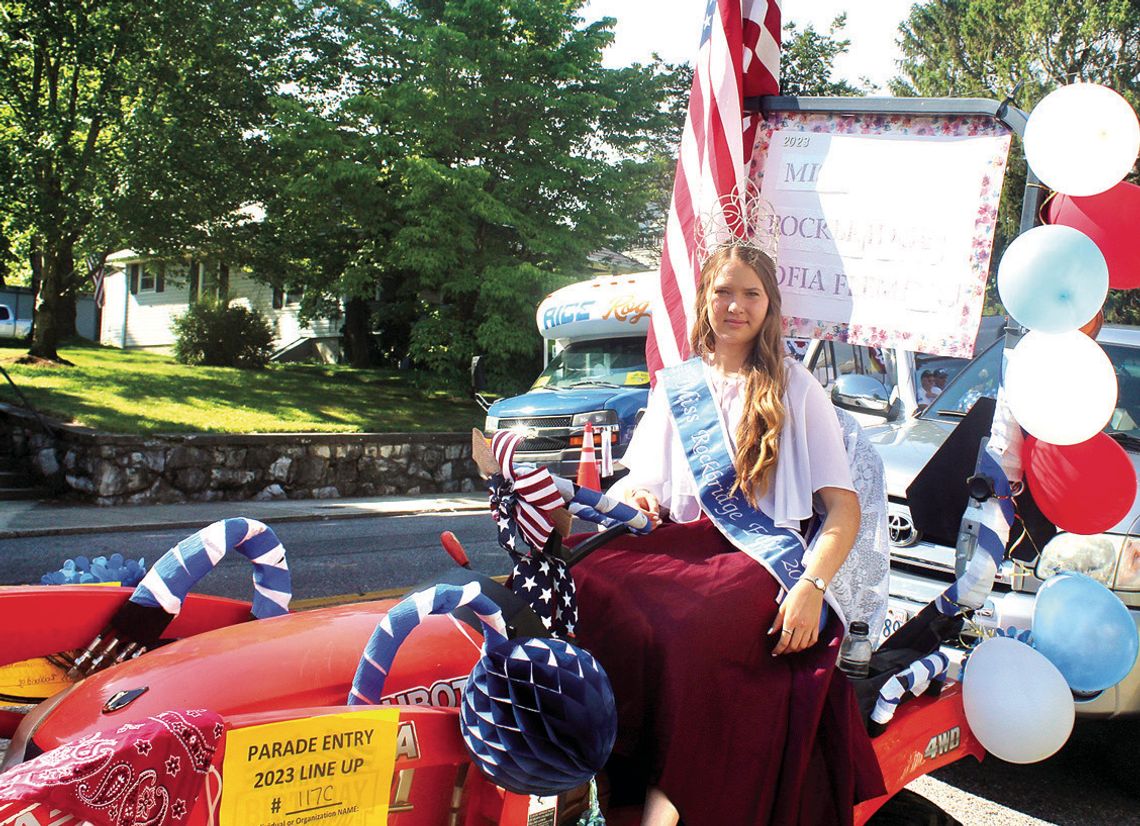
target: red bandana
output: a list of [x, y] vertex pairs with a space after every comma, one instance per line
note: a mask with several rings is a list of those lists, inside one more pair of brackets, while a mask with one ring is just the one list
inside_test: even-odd
[[225, 728], [219, 715], [205, 710], [191, 710], [182, 712], [169, 711], [150, 717], [124, 723], [112, 731], [94, 733], [74, 743], [65, 744], [0, 775], [0, 821], [34, 803], [103, 826], [155, 826], [184, 823], [202, 791], [215, 753]]

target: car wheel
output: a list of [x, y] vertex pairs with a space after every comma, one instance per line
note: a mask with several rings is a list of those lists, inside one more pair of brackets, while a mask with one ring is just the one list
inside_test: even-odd
[[908, 789], [904, 788], [897, 793], [868, 820], [866, 826], [962, 826], [961, 822], [957, 820], [928, 799]]

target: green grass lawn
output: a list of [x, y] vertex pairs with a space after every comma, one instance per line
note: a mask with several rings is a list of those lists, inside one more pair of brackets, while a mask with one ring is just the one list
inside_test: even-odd
[[[31, 402], [42, 414], [102, 431], [120, 433], [225, 432], [348, 432], [463, 431], [482, 424], [484, 414], [473, 402], [444, 391], [425, 390], [412, 384], [407, 373], [382, 370], [358, 370], [342, 366], [301, 364], [275, 365], [263, 371], [184, 366], [165, 356], [90, 345], [64, 346], [58, 352], [75, 366], [14, 364], [26, 351], [26, 345], [0, 348], [0, 362]], [[10, 385], [0, 376], [0, 402], [22, 404]]]

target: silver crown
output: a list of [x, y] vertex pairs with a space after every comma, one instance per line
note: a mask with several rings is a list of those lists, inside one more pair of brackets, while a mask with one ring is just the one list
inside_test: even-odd
[[731, 246], [739, 246], [757, 249], [763, 252], [775, 263], [777, 259], [779, 240], [777, 217], [771, 204], [761, 195], [758, 187], [750, 181], [738, 186], [732, 192], [720, 197], [710, 209], [698, 215], [695, 224], [695, 237], [698, 262], [702, 268], [707, 260], [720, 249]]

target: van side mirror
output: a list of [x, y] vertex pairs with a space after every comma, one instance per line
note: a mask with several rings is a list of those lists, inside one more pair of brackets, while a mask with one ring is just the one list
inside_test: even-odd
[[483, 388], [487, 386], [487, 371], [483, 364], [483, 356], [474, 356], [471, 360], [471, 395], [474, 396], [484, 391]]
[[489, 409], [490, 403], [482, 396], [481, 391], [485, 388], [486, 382], [485, 370], [483, 361], [484, 355], [477, 355], [472, 358], [470, 368], [471, 396], [485, 412]]
[[849, 411], [870, 414], [890, 418], [892, 406], [886, 387], [876, 379], [864, 374], [846, 374], [839, 376], [831, 392], [832, 403], [836, 406]]

